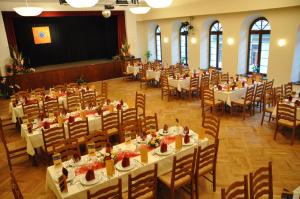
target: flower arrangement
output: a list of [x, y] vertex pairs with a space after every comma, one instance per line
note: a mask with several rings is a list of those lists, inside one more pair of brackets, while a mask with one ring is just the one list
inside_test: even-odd
[[155, 148], [159, 146], [161, 141], [160, 137], [156, 136], [152, 136], [152, 137], [148, 143], [149, 146]]
[[188, 34], [194, 35], [192, 34], [194, 34], [194, 27], [191, 23], [193, 19], [194, 18], [190, 17], [187, 19], [190, 21], [185, 21], [181, 23], [181, 26], [186, 27]]
[[102, 155], [99, 159], [101, 162], [105, 162], [107, 160], [111, 160], [111, 159], [115, 161], [115, 162], [117, 161], [117, 157], [118, 153], [116, 151], [112, 150], [111, 151], [107, 151], [103, 154]]
[[121, 55], [124, 57], [126, 57], [130, 56], [130, 51], [129, 53], [130, 45], [127, 40], [128, 39], [124, 39], [124, 42], [122, 44], [120, 51], [121, 51]]

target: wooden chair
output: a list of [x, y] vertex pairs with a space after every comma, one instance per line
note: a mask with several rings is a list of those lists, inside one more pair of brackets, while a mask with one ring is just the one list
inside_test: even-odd
[[12, 192], [14, 196], [14, 199], [23, 199], [23, 196], [18, 184], [14, 175], [12, 171], [10, 171], [11, 182], [11, 186]]
[[209, 75], [202, 74], [200, 84], [199, 91], [200, 89], [200, 98], [202, 101], [203, 97], [203, 92], [205, 89], [209, 89], [210, 83]]
[[[146, 101], [146, 95], [141, 93], [136, 92], [135, 105], [135, 106], [137, 109], [138, 117], [145, 117], [145, 113]], [[141, 114], [140, 112], [141, 110]]]
[[57, 85], [55, 86], [54, 86], [53, 90], [57, 92], [62, 91], [63, 91], [67, 88], [66, 87], [65, 85]]
[[273, 91], [274, 97], [274, 104], [278, 104], [277, 103], [281, 98], [283, 98], [284, 91], [283, 90], [283, 86], [281, 85], [282, 86], [275, 87]]
[[72, 123], [68, 122], [68, 126], [69, 138], [73, 138], [77, 139], [80, 144], [83, 144], [84, 142], [84, 137], [89, 134], [89, 132], [88, 119], [86, 118], [85, 120], [81, 121], [76, 121]]
[[14, 94], [14, 95], [17, 100], [21, 99], [22, 98], [26, 98], [30, 97], [30, 93], [27, 91], [20, 91]]
[[80, 155], [80, 153], [79, 144], [77, 139], [73, 139], [69, 138], [71, 139], [67, 139], [58, 143], [55, 143], [53, 149], [54, 147], [54, 154], [59, 153], [61, 154], [61, 157], [62, 161], [66, 161], [72, 159], [73, 155], [76, 154]]
[[252, 114], [252, 104], [253, 98], [254, 88], [255, 87], [251, 86], [247, 88], [246, 93], [244, 99], [243, 98], [231, 101], [231, 115], [234, 107], [238, 107], [242, 108], [243, 114], [243, 120], [245, 120], [246, 109], [249, 107], [249, 111], [251, 116]]
[[[202, 149], [201, 146], [198, 147], [196, 163], [195, 170], [195, 174], [194, 176], [195, 180], [196, 194], [196, 198], [198, 198], [199, 194], [198, 187], [199, 177], [203, 177], [207, 180], [213, 184], [213, 190], [215, 193], [216, 189], [216, 171], [217, 157], [218, 151], [219, 141], [220, 140], [216, 139], [214, 144], [212, 144]], [[212, 176], [211, 179], [207, 177], [208, 174]]]
[[132, 173], [128, 175], [128, 193], [123, 194], [124, 199], [125, 198], [132, 199], [156, 199], [157, 197], [157, 164], [154, 164], [154, 169], [148, 170], [139, 174], [134, 177], [132, 177]]
[[258, 169], [253, 173], [251, 171], [250, 176], [250, 199], [254, 199], [265, 198], [264, 196], [268, 196], [267, 198], [269, 199], [273, 199], [273, 187], [272, 166], [272, 162], [269, 162], [268, 167], [262, 167]]
[[97, 95], [96, 98], [96, 105], [100, 107], [102, 107], [105, 103], [107, 100], [107, 99], [100, 95]]
[[66, 98], [67, 100], [67, 111], [71, 112], [75, 111], [81, 106], [80, 101], [80, 95], [77, 93], [68, 93]]
[[244, 175], [244, 180], [242, 181], [237, 181], [233, 183], [225, 190], [225, 188], [222, 188], [221, 191], [221, 199], [232, 199], [236, 198], [243, 199], [248, 199], [248, 182], [247, 175]]
[[40, 117], [40, 110], [38, 101], [28, 104], [24, 104], [22, 105], [23, 111], [25, 117], [23, 117], [29, 120], [27, 121], [34, 121], [32, 120], [36, 119]]
[[168, 78], [166, 76], [162, 76], [161, 79], [161, 99], [163, 100], [164, 97], [167, 96], [169, 102], [170, 97], [174, 95], [177, 91], [175, 87], [169, 86]]
[[213, 138], [214, 144], [219, 137], [220, 119], [220, 118], [215, 115], [211, 114], [204, 114], [204, 116], [203, 120], [202, 125], [205, 129], [205, 135], [209, 135], [208, 136]]
[[52, 98], [46, 99], [46, 97], [43, 101], [43, 106], [44, 112], [48, 117], [50, 112], [51, 113], [60, 112], [60, 110], [59, 103], [57, 98]]
[[199, 99], [200, 97], [199, 81], [199, 77], [191, 77], [190, 80], [190, 86], [188, 90], [183, 89], [183, 91], [186, 91], [187, 92], [189, 97], [192, 98], [192, 95], [195, 94], [196, 94], [196, 97], [197, 95]]
[[91, 193], [91, 192], [89, 189], [87, 192], [87, 199], [122, 199], [122, 183], [121, 178], [118, 178], [118, 183], [114, 185], [106, 187], [96, 191], [95, 193]]
[[277, 133], [279, 128], [279, 126], [284, 126], [292, 129], [291, 141], [291, 145], [293, 145], [297, 127], [300, 126], [300, 121], [296, 119], [297, 115], [297, 106], [279, 102], [277, 103], [276, 120], [276, 127], [274, 135], [274, 140], [276, 140]]
[[219, 77], [218, 73], [214, 73], [216, 72], [212, 73], [211, 78], [211, 84], [214, 85], [218, 85], [219, 83]]
[[137, 125], [138, 119], [137, 112], [137, 108], [129, 108], [125, 110], [121, 109], [121, 124], [126, 123], [124, 122], [132, 121], [136, 123]]
[[221, 79], [220, 77], [221, 81], [222, 82], [228, 82], [229, 80], [229, 73], [228, 72], [226, 73], [222, 73], [221, 75]]
[[255, 89], [255, 90], [253, 98], [253, 114], [255, 114], [255, 106], [258, 105], [259, 105], [259, 109], [261, 113], [263, 98], [264, 88], [264, 84], [258, 84]]
[[79, 87], [80, 86], [76, 83], [69, 83], [66, 85], [67, 89], [78, 89]]
[[2, 123], [2, 119], [0, 117], [0, 137], [5, 149], [8, 163], [9, 169], [12, 170], [12, 165], [11, 161], [14, 159], [24, 156], [26, 156], [28, 155], [27, 152], [26, 142], [23, 140], [18, 141], [9, 143], [7, 143], [3, 129]]
[[284, 96], [287, 97], [291, 96], [292, 95], [293, 87], [292, 83], [290, 82], [284, 85]]
[[98, 151], [105, 147], [107, 146], [105, 145], [109, 142], [108, 138], [107, 133], [103, 132], [95, 132], [91, 134], [85, 136], [85, 141], [86, 145], [91, 142], [95, 143], [95, 149]]
[[273, 91], [273, 89], [274, 79], [270, 81], [268, 81], [266, 82], [264, 92], [269, 92]]
[[119, 136], [119, 143], [120, 141], [120, 126], [119, 111], [117, 112], [113, 112], [106, 115], [102, 112], [102, 118], [101, 116], [102, 124], [102, 131], [107, 133], [108, 137], [114, 136], [115, 135]]
[[46, 90], [45, 92], [45, 88], [37, 88], [33, 90], [32, 89], [31, 93], [37, 96], [43, 96], [41, 95], [45, 94]]
[[175, 199], [175, 191], [187, 185], [191, 185], [191, 198], [193, 199], [194, 197], [194, 172], [196, 159], [197, 149], [194, 149], [194, 152], [186, 155], [178, 159], [176, 158], [178, 157], [174, 156], [173, 161], [172, 171], [163, 175], [159, 177], [160, 182], [167, 186], [170, 190], [171, 192], [170, 197], [171, 199]]
[[81, 103], [82, 109], [83, 109], [87, 108], [85, 107], [96, 106], [97, 102], [96, 104], [96, 94], [95, 90], [83, 90], [81, 96]]
[[101, 85], [101, 96], [106, 99], [108, 98], [108, 86], [107, 82], [103, 82], [102, 80]]
[[261, 125], [263, 125], [264, 119], [264, 118], [266, 115], [267, 112], [269, 115], [268, 120], [270, 123], [272, 115], [272, 114], [274, 110], [274, 104], [273, 106], [274, 101], [273, 90], [270, 90], [263, 93], [263, 103], [262, 114]]
[[141, 119], [140, 120], [140, 132], [145, 135], [147, 134], [151, 134], [152, 132], [156, 132], [160, 129], [158, 129], [158, 124], [157, 115], [155, 112], [154, 116], [147, 116]]
[[222, 110], [222, 114], [224, 111], [224, 102], [219, 100], [216, 100], [214, 96], [214, 90], [212, 89], [204, 89], [202, 95], [202, 115], [204, 115], [206, 111], [208, 111], [209, 110], [212, 114], [214, 109], [219, 108]]
[[48, 164], [50, 165], [50, 161], [49, 161], [51, 157], [54, 153], [54, 144], [60, 142], [64, 141], [66, 138], [64, 127], [53, 127], [55, 128], [46, 129], [42, 129], [42, 133], [44, 145], [44, 147], [43, 149], [45, 153], [45, 157]]

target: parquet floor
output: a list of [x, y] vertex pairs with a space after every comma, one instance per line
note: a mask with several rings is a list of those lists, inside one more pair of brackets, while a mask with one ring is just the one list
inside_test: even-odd
[[[292, 190], [300, 185], [300, 133], [299, 131], [294, 146], [290, 146], [290, 140], [289, 139], [290, 131], [286, 129], [281, 130], [285, 135], [279, 134], [277, 141], [273, 141], [274, 124], [266, 122], [262, 127], [260, 123], [261, 114], [256, 113], [254, 117], [248, 118], [244, 122], [239, 115], [224, 114], [221, 119], [220, 138], [220, 143], [217, 166], [217, 191], [213, 193], [211, 184], [203, 180], [200, 181], [200, 198], [207, 199], [215, 199], [220, 198], [220, 191], [221, 187], [226, 187], [234, 181], [241, 180], [244, 174], [248, 174], [252, 171], [261, 166], [266, 166], [269, 161], [273, 161], [274, 198], [279, 198], [283, 188]], [[109, 99], [122, 99], [132, 106], [134, 105], [135, 93], [137, 91], [146, 93], [147, 100], [146, 107], [147, 114], [157, 113], [160, 127], [165, 124], [174, 125], [175, 118], [179, 118], [181, 124], [189, 126], [193, 130], [198, 131], [201, 127], [201, 116], [200, 101], [196, 100], [173, 100], [169, 102], [166, 100], [162, 101], [160, 97], [160, 89], [154, 88], [140, 89], [139, 82], [127, 82], [120, 79], [108, 80], [109, 86]], [[51, 199], [56, 197], [51, 192], [46, 190], [45, 182], [46, 166], [41, 161], [37, 167], [32, 167], [30, 160], [24, 159], [15, 164], [14, 169], [16, 177], [25, 198], [32, 199], [40, 199], [44, 198]], [[8, 169], [3, 145], [1, 143], [0, 148], [0, 198], [7, 199], [13, 198], [10, 188], [10, 183]], [[8, 112], [8, 100], [0, 100], [0, 116], [7, 116]], [[14, 141], [20, 139], [20, 133], [13, 131], [8, 131], [7, 136], [9, 141]], [[178, 199], [183, 199], [188, 198], [184, 191], [179, 191], [176, 195]]]

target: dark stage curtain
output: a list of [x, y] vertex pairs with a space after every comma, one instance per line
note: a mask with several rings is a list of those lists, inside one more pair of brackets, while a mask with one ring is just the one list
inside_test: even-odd
[[[92, 12], [44, 12], [41, 16], [35, 17], [21, 17], [12, 12], [2, 12], [8, 39], [10, 45], [17, 44], [20, 51], [22, 51], [27, 58], [26, 63], [31, 66], [35, 67], [47, 65], [94, 59], [110, 59], [115, 55], [119, 53], [119, 49], [126, 36], [125, 19], [124, 12], [119, 11], [113, 12], [111, 17], [107, 19], [103, 18], [99, 12], [90, 11]], [[42, 44], [36, 45], [33, 40], [32, 27], [38, 27], [41, 26], [49, 26], [51, 37], [51, 44]]]

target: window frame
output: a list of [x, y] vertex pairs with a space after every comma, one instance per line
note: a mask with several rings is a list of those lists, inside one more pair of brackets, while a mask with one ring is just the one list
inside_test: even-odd
[[[162, 62], [162, 47], [161, 43], [162, 45], [161, 40], [161, 30], [159, 25], [157, 25], [155, 29], [155, 50], [156, 56], [155, 54], [156, 60], [157, 60], [161, 62]], [[160, 59], [158, 59], [158, 55], [157, 51], [158, 53], [158, 48], [157, 43], [158, 45], [157, 36], [159, 36], [160, 48], [160, 55], [161, 55]], [[158, 28], [160, 29], [159, 33], [157, 32]]]
[[[209, 67], [213, 67], [214, 66], [210, 66], [211, 56], [210, 57], [211, 53], [211, 35], [217, 35], [217, 48], [216, 53], [217, 51], [216, 56], [216, 64], [215, 68], [219, 70], [221, 70], [221, 68], [219, 66], [219, 47], [220, 35], [223, 35], [223, 28], [222, 29], [222, 31], [211, 31], [212, 28], [216, 23], [221, 24], [217, 19], [216, 21], [214, 21], [211, 25], [209, 29], [209, 46], [208, 61], [208, 65]], [[222, 27], [222, 25], [220, 26]]]
[[181, 36], [184, 36], [185, 38], [185, 52], [186, 58], [185, 62], [187, 63], [182, 63], [187, 66], [188, 66], [188, 48], [187, 50], [188, 46], [188, 30], [183, 31], [185, 32], [180, 31], [183, 29], [181, 28], [186, 28], [186, 26], [182, 25], [181, 25], [179, 29], [179, 53], [180, 63], [182, 59], [181, 54]]
[[[250, 53], [251, 35], [258, 34], [259, 38], [258, 45], [258, 62], [259, 70], [260, 71], [257, 73], [262, 74], [265, 76], [268, 74], [260, 73], [261, 55], [262, 37], [264, 34], [268, 34], [271, 35], [271, 27], [270, 30], [261, 30], [263, 29], [257, 30], [252, 30], [252, 29], [256, 22], [263, 20], [267, 21], [270, 26], [270, 22], [264, 17], [259, 17], [252, 22], [249, 27], [248, 42], [247, 59], [247, 74], [251, 74], [254, 72], [249, 71], [249, 67]], [[269, 48], [269, 52], [270, 54], [270, 50]], [[268, 60], [269, 62], [269, 57]]]

